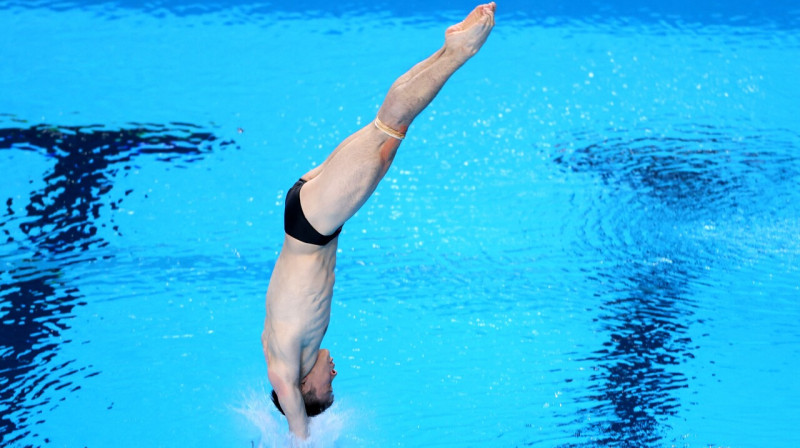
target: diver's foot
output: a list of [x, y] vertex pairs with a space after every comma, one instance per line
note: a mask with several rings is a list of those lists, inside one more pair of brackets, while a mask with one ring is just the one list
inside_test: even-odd
[[445, 33], [445, 49], [465, 61], [478, 52], [488, 37], [494, 25], [494, 13], [496, 9], [496, 4], [493, 2], [477, 6], [463, 21], [448, 28]]

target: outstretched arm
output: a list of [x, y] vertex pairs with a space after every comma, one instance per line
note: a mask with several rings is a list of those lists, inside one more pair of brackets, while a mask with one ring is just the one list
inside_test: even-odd
[[261, 336], [264, 354], [268, 367], [268, 378], [278, 397], [281, 409], [286, 417], [291, 431], [299, 438], [304, 439], [308, 437], [307, 416], [300, 386], [300, 344], [298, 339], [293, 337], [287, 337], [288, 332], [283, 332], [281, 337], [273, 331], [268, 318]]
[[270, 366], [268, 369], [268, 377], [278, 397], [281, 407], [287, 419], [290, 431], [296, 436], [301, 439], [306, 439], [308, 436], [308, 420], [298, 378], [297, 372], [293, 375], [288, 374], [281, 365], [274, 367]]

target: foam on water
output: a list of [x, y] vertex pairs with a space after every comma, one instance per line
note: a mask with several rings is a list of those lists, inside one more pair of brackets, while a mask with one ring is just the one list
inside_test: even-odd
[[233, 410], [245, 417], [250, 424], [257, 430], [258, 439], [253, 441], [253, 446], [260, 448], [283, 448], [287, 447], [310, 448], [329, 448], [338, 446], [338, 441], [347, 422], [347, 412], [340, 409], [340, 403], [335, 403], [321, 415], [310, 419], [309, 429], [310, 437], [304, 441], [298, 439], [289, 431], [287, 421], [275, 408], [266, 390], [257, 391], [252, 389], [244, 395], [239, 405], [234, 407]]

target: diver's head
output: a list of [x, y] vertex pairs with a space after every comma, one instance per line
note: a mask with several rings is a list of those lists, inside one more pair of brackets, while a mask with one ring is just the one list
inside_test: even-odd
[[[301, 381], [301, 392], [305, 406], [306, 414], [310, 417], [319, 415], [332, 405], [334, 398], [332, 387], [332, 382], [337, 374], [333, 360], [330, 356], [330, 352], [326, 349], [319, 349], [317, 359], [312, 369]], [[283, 414], [276, 392], [272, 390], [272, 400], [278, 410]]]

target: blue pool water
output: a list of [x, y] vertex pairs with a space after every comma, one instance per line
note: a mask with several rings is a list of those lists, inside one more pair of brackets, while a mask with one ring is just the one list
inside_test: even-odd
[[[384, 183], [342, 232], [331, 326], [323, 343], [337, 360], [336, 404], [312, 423], [313, 446], [351, 447], [799, 447], [800, 386], [795, 378], [800, 358], [800, 11], [795, 2], [678, 1], [652, 7], [619, 0], [604, 2], [499, 2], [496, 28], [482, 52], [453, 77], [430, 107], [417, 119]], [[287, 426], [264, 396], [269, 387], [259, 340], [267, 281], [282, 241], [282, 205], [287, 188], [349, 134], [370, 121], [393, 79], [439, 47], [444, 29], [473, 7], [466, 2], [295, 3], [291, 6], [258, 2], [0, 0], [0, 411], [0, 446], [283, 447]]]

